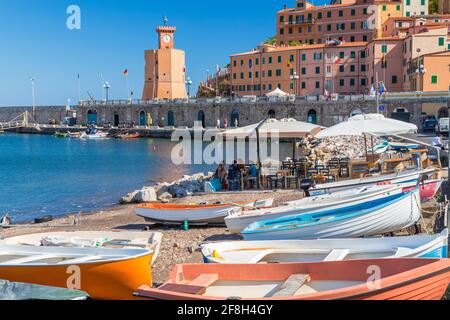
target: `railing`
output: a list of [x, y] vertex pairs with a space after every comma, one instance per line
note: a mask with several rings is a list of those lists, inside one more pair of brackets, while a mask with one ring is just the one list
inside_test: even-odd
[[[190, 104], [207, 104], [246, 103], [251, 103], [266, 102], [270, 103], [283, 102], [291, 102], [291, 103], [304, 101], [309, 102], [329, 102], [331, 103], [341, 101], [375, 101], [377, 97], [365, 94], [345, 95], [333, 94], [330, 98], [319, 93], [318, 95], [302, 96], [293, 95], [269, 97], [264, 96], [250, 95], [238, 97], [195, 98], [185, 99], [163, 100], [131, 100], [87, 101], [81, 101], [79, 105], [84, 107], [97, 106], [120, 106], [133, 105], [140, 106], [173, 104], [177, 105]], [[446, 91], [440, 92], [409, 92], [389, 93], [379, 96], [379, 101], [402, 100], [445, 100], [450, 99], [450, 94]]]

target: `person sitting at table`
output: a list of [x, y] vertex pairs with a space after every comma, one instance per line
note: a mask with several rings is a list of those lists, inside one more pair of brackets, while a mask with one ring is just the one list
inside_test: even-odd
[[255, 163], [253, 161], [250, 165], [249, 172], [249, 177], [248, 181], [249, 181], [250, 188], [254, 188], [255, 183], [255, 181], [258, 186], [259, 178], [259, 171]]
[[443, 135], [439, 135], [435, 137], [432, 140], [432, 144], [433, 146], [441, 149], [441, 150], [445, 150], [445, 147], [442, 141], [443, 137]]
[[240, 166], [239, 166], [237, 161], [235, 159], [234, 163], [229, 167], [227, 182], [228, 180], [229, 189], [232, 191], [240, 190], [241, 186], [241, 171]]

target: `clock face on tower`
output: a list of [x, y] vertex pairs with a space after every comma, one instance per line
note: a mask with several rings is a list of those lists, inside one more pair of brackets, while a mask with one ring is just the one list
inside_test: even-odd
[[171, 36], [166, 34], [166, 35], [163, 36], [163, 40], [165, 43], [169, 43], [172, 39]]

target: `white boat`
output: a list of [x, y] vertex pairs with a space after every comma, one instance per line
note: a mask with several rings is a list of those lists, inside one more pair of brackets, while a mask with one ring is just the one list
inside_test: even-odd
[[422, 176], [432, 176], [436, 172], [435, 168], [431, 167], [423, 170], [408, 170], [398, 173], [369, 177], [360, 179], [348, 180], [336, 182], [317, 185], [309, 191], [312, 196], [324, 194], [332, 192], [340, 191], [357, 188], [363, 186], [369, 185], [384, 184], [408, 184], [416, 182], [417, 183]]
[[418, 222], [421, 216], [421, 204], [418, 187], [412, 191], [405, 192], [400, 194], [388, 195], [384, 198], [338, 209], [322, 211], [307, 214], [293, 215], [285, 218], [256, 222], [241, 232], [245, 240], [279, 240], [302, 239], [307, 240], [312, 239], [335, 238], [353, 238], [380, 235], [397, 231], [413, 226]]
[[399, 237], [389, 237], [354, 239], [336, 239], [302, 240], [254, 241], [243, 241], [202, 244], [202, 252], [206, 263], [235, 264], [278, 263], [310, 262], [372, 259], [387, 258], [448, 258], [448, 229], [444, 229], [440, 234], [432, 235], [423, 235]]
[[109, 139], [109, 134], [105, 132], [101, 131], [97, 131], [97, 132], [89, 134], [85, 133], [84, 133], [79, 137], [82, 139], [94, 140]]
[[181, 224], [187, 220], [190, 224], [219, 224], [224, 225], [224, 219], [230, 211], [242, 207], [254, 207], [258, 208], [271, 206], [273, 202], [273, 198], [267, 200], [256, 201], [249, 203], [242, 203], [238, 204], [228, 203], [204, 204], [169, 204], [151, 203], [138, 205], [134, 207], [135, 212], [138, 216], [143, 217], [146, 221], [167, 224]]
[[156, 260], [160, 251], [163, 235], [159, 232], [108, 232], [75, 231], [71, 232], [56, 232], [32, 234], [12, 237], [0, 240], [0, 244], [17, 245], [44, 247], [63, 247], [100, 248], [127, 249], [140, 248], [149, 250], [153, 252], [152, 265]]
[[336, 209], [351, 205], [353, 206], [358, 204], [383, 198], [388, 194], [392, 195], [402, 193], [402, 187], [398, 185], [389, 185], [379, 186], [373, 185], [354, 189], [346, 190], [338, 192], [306, 198], [296, 201], [289, 202], [277, 207], [265, 208], [254, 210], [250, 208], [238, 208], [229, 211], [229, 215], [225, 218], [225, 222], [229, 231], [235, 233], [239, 233], [253, 223], [268, 220], [286, 217], [292, 215], [296, 215], [310, 213], [319, 211]]

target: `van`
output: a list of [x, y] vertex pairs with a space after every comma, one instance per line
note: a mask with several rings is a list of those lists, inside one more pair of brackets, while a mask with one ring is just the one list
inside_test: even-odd
[[449, 131], [449, 118], [441, 118], [439, 119], [438, 128], [438, 132], [441, 133], [448, 133]]

